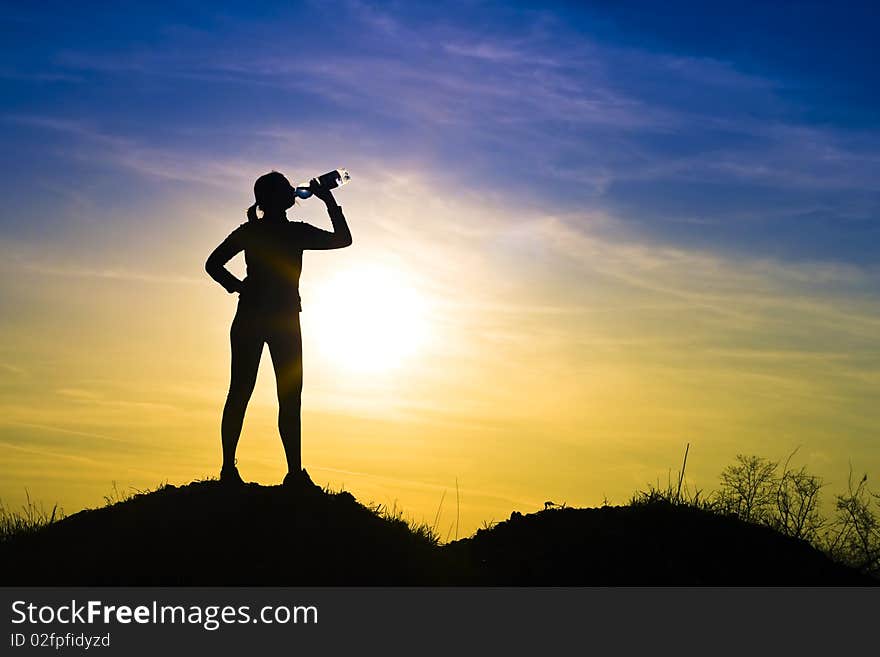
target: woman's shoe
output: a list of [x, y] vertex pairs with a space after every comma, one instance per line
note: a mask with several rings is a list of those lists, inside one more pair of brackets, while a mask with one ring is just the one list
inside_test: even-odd
[[288, 472], [283, 481], [282, 485], [287, 488], [304, 492], [317, 491], [321, 490], [317, 485], [313, 483], [307, 471], [304, 468], [298, 472]]
[[235, 485], [246, 485], [235, 466], [221, 468], [220, 479], [221, 483]]

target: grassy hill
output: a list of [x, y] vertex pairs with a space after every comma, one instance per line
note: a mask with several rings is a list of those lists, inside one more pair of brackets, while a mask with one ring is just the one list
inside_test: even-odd
[[98, 509], [85, 510], [32, 531], [15, 531], [0, 543], [4, 585], [499, 585], [596, 585], [877, 584], [875, 580], [834, 562], [807, 543], [738, 519], [660, 500], [625, 506], [589, 509], [555, 508], [528, 515], [512, 514], [510, 519], [459, 541], [440, 546], [428, 528], [412, 528], [398, 515], [381, 514], [361, 504], [348, 492], [332, 493], [316, 489], [293, 491], [277, 486], [250, 485], [231, 489], [215, 481], [200, 481], [181, 487], [167, 486]]

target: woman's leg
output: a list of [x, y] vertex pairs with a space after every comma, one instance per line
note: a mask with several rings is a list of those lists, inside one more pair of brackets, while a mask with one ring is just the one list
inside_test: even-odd
[[222, 416], [221, 431], [223, 454], [223, 468], [234, 467], [236, 450], [242, 427], [246, 408], [254, 388], [263, 346], [263, 339], [253, 321], [246, 316], [237, 313], [230, 331], [231, 357], [231, 372], [229, 389]]
[[297, 313], [293, 319], [285, 319], [281, 326], [272, 331], [267, 340], [275, 372], [279, 406], [278, 425], [287, 460], [289, 473], [299, 473], [301, 469], [301, 398], [303, 380], [302, 353], [302, 341], [299, 317]]

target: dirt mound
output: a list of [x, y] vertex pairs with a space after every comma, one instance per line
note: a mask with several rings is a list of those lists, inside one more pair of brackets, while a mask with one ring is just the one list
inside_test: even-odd
[[509, 520], [448, 545], [439, 546], [423, 533], [414, 532], [403, 520], [381, 517], [345, 492], [333, 494], [314, 488], [292, 490], [253, 484], [231, 488], [212, 480], [179, 487], [168, 486], [101, 509], [82, 511], [35, 532], [16, 535], [0, 545], [4, 585], [651, 585], [768, 585], [877, 584], [853, 570], [834, 563], [810, 545], [766, 528], [698, 509], [659, 502], [592, 509], [552, 509], [529, 515], [513, 514]]

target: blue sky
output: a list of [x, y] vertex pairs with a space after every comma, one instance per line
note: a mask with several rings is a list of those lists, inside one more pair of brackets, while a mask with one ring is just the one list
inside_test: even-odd
[[[27, 218], [30, 208], [49, 208], [39, 181], [71, 186], [84, 181], [150, 194], [142, 178], [162, 157], [185, 152], [218, 162], [278, 147], [278, 136], [293, 131], [330, 135], [349, 158], [416, 164], [437, 174], [442, 185], [486, 188], [521, 198], [523, 204], [597, 208], [615, 214], [631, 238], [778, 258], [873, 263], [876, 253], [880, 137], [878, 133], [876, 14], [868, 5], [740, 3], [724, 10], [693, 3], [614, 3], [539, 5], [525, 3], [337, 3], [320, 3], [199, 3], [94, 5], [57, 3], [51, 8], [6, 7], [4, 16], [2, 135], [9, 154], [4, 163], [5, 229], [13, 234], [39, 234], [44, 217]], [[212, 175], [208, 172], [190, 171], [190, 179]]]

